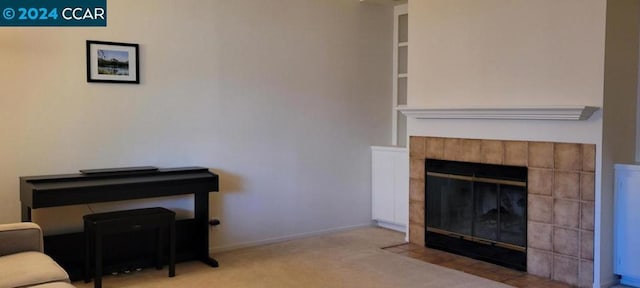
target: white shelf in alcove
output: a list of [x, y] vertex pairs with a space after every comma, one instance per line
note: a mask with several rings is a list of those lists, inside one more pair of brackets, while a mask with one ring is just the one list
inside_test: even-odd
[[600, 108], [591, 106], [583, 106], [579, 105], [573, 106], [524, 106], [502, 107], [465, 107], [443, 108], [428, 108], [412, 107], [404, 105], [400, 105], [395, 108], [407, 117], [419, 119], [488, 119], [523, 120], [586, 120], [590, 118], [592, 114]]
[[400, 73], [402, 74], [398, 74], [398, 78], [408, 78], [408, 74], [406, 73]]
[[399, 42], [398, 45], [398, 47], [408, 47], [408, 42]]

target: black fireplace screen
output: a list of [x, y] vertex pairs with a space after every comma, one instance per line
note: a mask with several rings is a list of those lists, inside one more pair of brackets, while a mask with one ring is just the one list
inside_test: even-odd
[[[494, 254], [504, 252], [508, 254], [512, 252], [526, 257], [526, 249], [527, 167], [520, 167], [426, 159], [426, 200], [425, 215], [427, 246], [432, 242], [439, 242], [428, 237], [436, 234], [440, 237], [449, 237], [458, 240], [468, 241], [483, 245], [476, 248], [472, 245], [461, 245], [466, 247], [446, 247], [446, 250], [473, 249], [478, 251], [463, 252], [463, 255], [473, 256], [479, 251], [492, 250], [482, 246], [496, 247], [489, 257]], [[508, 258], [513, 258], [511, 254]]]

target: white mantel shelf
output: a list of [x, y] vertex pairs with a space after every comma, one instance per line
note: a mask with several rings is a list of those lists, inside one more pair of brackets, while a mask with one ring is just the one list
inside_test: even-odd
[[395, 108], [408, 117], [419, 119], [486, 119], [509, 120], [586, 120], [590, 118], [593, 113], [599, 109], [599, 107], [587, 106], [528, 106], [506, 107], [469, 107], [447, 108], [422, 108], [406, 106], [399, 106]]

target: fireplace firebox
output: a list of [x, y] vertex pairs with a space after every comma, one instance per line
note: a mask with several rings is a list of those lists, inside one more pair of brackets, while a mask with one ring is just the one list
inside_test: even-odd
[[522, 167], [462, 162], [431, 159], [426, 159], [425, 164], [426, 181], [425, 194], [425, 240], [426, 246], [520, 270], [526, 271], [527, 221], [527, 167]]

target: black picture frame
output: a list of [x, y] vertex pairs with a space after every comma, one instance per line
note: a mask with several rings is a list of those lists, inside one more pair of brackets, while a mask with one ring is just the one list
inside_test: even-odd
[[140, 84], [139, 56], [139, 44], [86, 40], [87, 82], [117, 83]]

